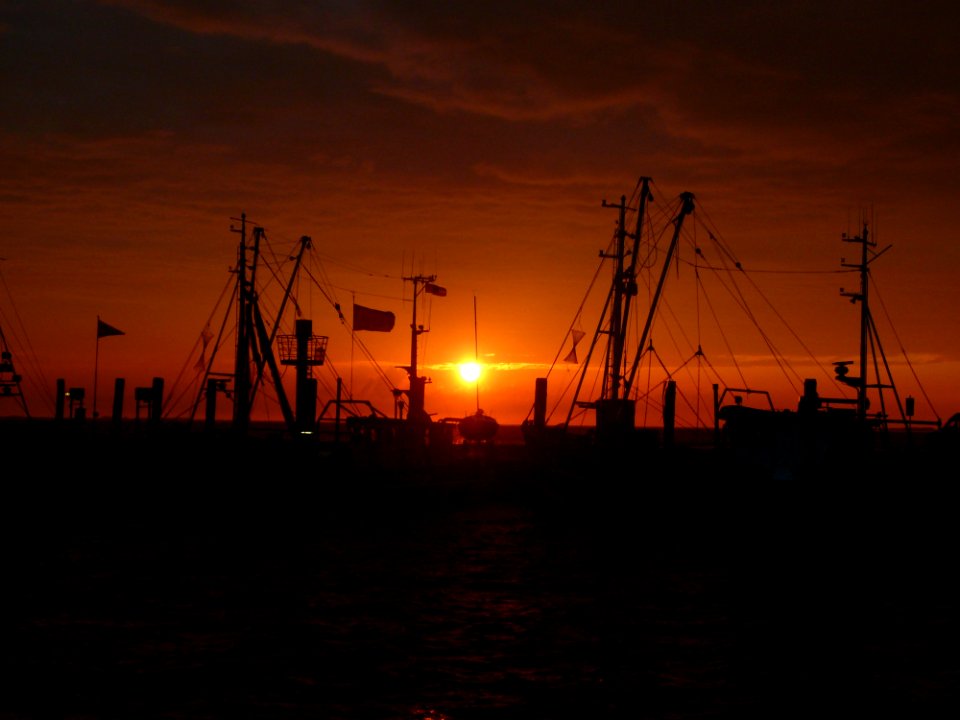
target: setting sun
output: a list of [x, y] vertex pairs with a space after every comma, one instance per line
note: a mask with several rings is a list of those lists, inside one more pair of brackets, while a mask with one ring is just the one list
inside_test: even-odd
[[479, 378], [481, 371], [480, 365], [478, 363], [472, 361], [459, 364], [459, 373], [462, 380], [469, 383], [476, 382]]

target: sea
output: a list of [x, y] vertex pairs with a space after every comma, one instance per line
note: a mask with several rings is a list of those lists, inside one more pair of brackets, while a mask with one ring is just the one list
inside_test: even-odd
[[[490, 447], [432, 466], [337, 460], [304, 452], [246, 454], [229, 442], [211, 453], [165, 444], [64, 444], [57, 440], [3, 445], [8, 461], [3, 477], [3, 589], [1, 718], [296, 718], [432, 720], [618, 718], [957, 717], [960, 710], [960, 543], [951, 476], [873, 485], [867, 477], [737, 483], [726, 474], [713, 476], [709, 459], [698, 465], [639, 457], [600, 463], [537, 458], [510, 463]], [[29, 449], [34, 460], [13, 465], [10, 453]]]

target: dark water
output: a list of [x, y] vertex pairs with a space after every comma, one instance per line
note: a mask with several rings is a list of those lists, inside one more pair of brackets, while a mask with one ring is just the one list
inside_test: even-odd
[[958, 533], [944, 493], [833, 498], [794, 487], [724, 489], [686, 484], [655, 492], [621, 492], [588, 473], [574, 475], [583, 485], [513, 484], [492, 470], [425, 484], [356, 481], [350, 492], [335, 491], [331, 475], [306, 489], [275, 476], [238, 485], [230, 476], [210, 487], [190, 473], [181, 482], [71, 487], [54, 482], [27, 497], [10, 495], [5, 504], [1, 717], [114, 718], [540, 718], [871, 717], [955, 717], [960, 705], [960, 592], [956, 588]]

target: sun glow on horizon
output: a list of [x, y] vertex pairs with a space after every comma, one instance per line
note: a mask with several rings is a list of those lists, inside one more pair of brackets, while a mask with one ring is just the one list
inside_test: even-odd
[[467, 383], [473, 383], [477, 381], [481, 374], [481, 367], [477, 362], [469, 361], [468, 362], [460, 363], [458, 367], [459, 373], [462, 380]]

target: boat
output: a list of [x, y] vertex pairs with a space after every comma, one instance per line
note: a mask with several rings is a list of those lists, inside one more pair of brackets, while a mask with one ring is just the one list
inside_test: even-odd
[[460, 435], [466, 442], [475, 443], [491, 443], [499, 430], [499, 422], [494, 418], [484, 413], [482, 409], [478, 408], [475, 413], [463, 417], [458, 423], [458, 431]]
[[859, 307], [859, 361], [837, 361], [833, 363], [836, 383], [853, 389], [854, 397], [821, 395], [815, 378], [805, 378], [802, 394], [795, 408], [779, 411], [774, 408], [750, 408], [743, 404], [743, 392], [727, 388], [724, 397], [732, 398], [732, 402], [723, 403], [723, 398], [718, 399], [716, 409], [720, 446], [733, 452], [740, 459], [772, 469], [780, 476], [789, 478], [799, 474], [810, 477], [829, 469], [855, 472], [877, 457], [891, 458], [892, 452], [924, 443], [932, 432], [949, 431], [952, 423], [944, 424], [939, 417], [924, 419], [915, 416], [915, 400], [912, 396], [901, 397], [870, 306], [871, 288], [870, 265], [890, 249], [889, 245], [880, 250], [870, 236], [869, 222], [864, 221], [857, 236], [841, 235], [842, 242], [858, 246], [857, 262], [841, 261], [841, 266], [856, 272], [859, 286], [855, 291], [841, 290], [840, 295]]
[[[451, 428], [435, 421], [425, 406], [425, 388], [431, 379], [421, 374], [418, 346], [427, 329], [417, 316], [425, 296], [445, 297], [447, 289], [437, 284], [436, 274], [410, 274], [401, 279], [412, 286], [409, 365], [399, 367], [407, 374], [408, 387], [394, 385], [358, 336], [362, 331], [387, 332], [394, 330], [395, 314], [354, 303], [352, 321], [346, 317], [331, 288], [316, 280], [327, 272], [308, 269], [311, 263], [321, 262], [312, 254], [313, 242], [309, 236], [301, 237], [293, 251], [278, 251], [268, 246], [266, 230], [243, 214], [232, 219], [231, 231], [239, 235], [236, 266], [231, 270], [233, 277], [220, 299], [228, 297], [217, 334], [209, 329], [222, 303], [215, 308], [185, 366], [194, 369], [188, 392], [173, 387], [164, 416], [173, 417], [175, 397], [192, 394], [187, 420], [188, 426], [203, 416], [203, 427], [210, 432], [220, 429], [242, 438], [263, 427], [253, 421], [254, 406], [270, 402], [280, 409], [281, 421], [272, 424], [275, 434], [304, 441], [310, 439], [341, 448], [352, 447], [359, 454], [378, 452], [422, 452], [427, 446], [452, 444]], [[315, 334], [312, 320], [304, 316], [304, 307], [294, 293], [303, 274], [319, 288], [354, 347], [364, 354], [385, 387], [384, 396], [393, 398], [392, 413], [381, 409], [372, 400], [355, 396], [346, 380], [329, 360], [330, 334]], [[221, 398], [232, 404], [229, 423], [222, 421], [224, 413], [218, 406]], [[283, 377], [287, 369], [293, 369], [293, 383]], [[271, 265], [269, 258], [283, 258], [282, 263]], [[277, 308], [273, 316], [267, 317], [267, 308]], [[291, 261], [289, 271], [281, 265]], [[329, 398], [320, 406], [323, 394]]]
[[[642, 245], [650, 230], [649, 206], [653, 201], [652, 178], [642, 176], [630, 199], [623, 194], [618, 203], [602, 202], [602, 207], [618, 210], [618, 218], [613, 238], [607, 249], [600, 252], [601, 263], [612, 261], [613, 266], [600, 317], [584, 358], [577, 360], [577, 345], [585, 334], [571, 326], [567, 334], [573, 341], [573, 347], [564, 360], [581, 363], [577, 382], [564, 419], [557, 425], [550, 427], [546, 411], [547, 378], [538, 378], [533, 407], [522, 427], [526, 442], [533, 446], [554, 445], [558, 442], [598, 445], [602, 447], [635, 446], [651, 447], [660, 442], [654, 432], [636, 424], [636, 384], [640, 362], [643, 356], [662, 295], [667, 273], [675, 254], [686, 218], [693, 212], [695, 205], [694, 195], [688, 192], [682, 193], [670, 223], [673, 228], [660, 275], [654, 287], [644, 326], [634, 353], [629, 353], [630, 330], [638, 294], [638, 276], [644, 252]], [[667, 381], [663, 418], [663, 438], [669, 445], [672, 441], [675, 383]], [[597, 368], [590, 361], [603, 343], [599, 397], [585, 398], [588, 374]], [[586, 412], [593, 413], [593, 425], [579, 432], [574, 429], [574, 417]], [[627, 225], [630, 212], [635, 216], [631, 231]], [[584, 310], [582, 302], [578, 315]]]
[[[943, 430], [940, 417], [918, 418], [913, 397], [902, 398], [891, 373], [870, 307], [870, 264], [890, 249], [878, 250], [865, 221], [859, 235], [841, 238], [859, 249], [857, 262], [840, 262], [845, 271], [858, 273], [859, 289], [840, 293], [860, 308], [859, 361], [835, 361], [832, 382], [839, 392], [823, 394], [815, 378], [804, 377], [796, 408], [777, 409], [770, 393], [744, 382], [726, 383], [710, 362], [711, 347], [698, 341], [675, 367], [667, 367], [657, 352], [654, 335], [663, 310], [666, 284], [676, 266], [683, 238], [688, 265], [702, 291], [702, 273], [721, 273], [729, 284], [746, 275], [744, 267], [716, 229], [705, 225], [706, 243], [686, 236], [686, 225], [699, 223], [694, 193], [680, 193], [653, 228], [653, 182], [642, 176], [630, 197], [623, 194], [618, 202], [600, 204], [619, 213], [610, 244], [600, 254], [601, 265], [612, 265], [597, 324], [584, 357], [578, 357], [579, 343], [588, 335], [572, 322], [551, 371], [569, 346], [564, 361], [580, 364], [572, 395], [554, 406], [554, 411], [567, 411], [560, 423], [550, 424], [547, 408], [547, 376], [537, 380], [533, 405], [522, 426], [526, 443], [546, 456], [562, 451], [587, 452], [594, 458], [650, 457], [658, 450], [675, 450], [678, 445], [677, 410], [682, 400], [678, 381], [691, 364], [698, 366], [694, 401], [710, 410], [697, 415], [695, 426], [686, 428], [684, 444], [709, 451], [711, 464], [723, 461], [729, 473], [789, 478], [817, 473], [828, 467], [855, 469], [866, 455], [913, 443], [917, 436]], [[660, 378], [641, 390], [639, 368], [653, 364], [659, 361]], [[655, 422], [639, 422], [638, 402], [657, 400]], [[636, 317], [641, 287], [641, 268], [646, 268], [645, 287], [649, 302], [644, 316]], [[701, 386], [709, 386], [713, 397], [702, 403]], [[756, 321], [737, 290], [738, 303]], [[597, 397], [587, 395], [591, 387], [600, 388]], [[585, 300], [577, 311], [578, 320], [584, 315]], [[716, 260], [707, 257], [707, 250], [716, 250]], [[656, 268], [649, 258], [662, 258]], [[600, 378], [589, 382], [588, 373]]]
[[[479, 373], [476, 379], [476, 390], [477, 406], [475, 412], [462, 418], [457, 425], [458, 433], [466, 443], [481, 444], [492, 442], [499, 429], [499, 424], [496, 419], [486, 413], [480, 408], [479, 397]], [[476, 296], [474, 298], [475, 357], [474, 362], [479, 368], [477, 310]]]

